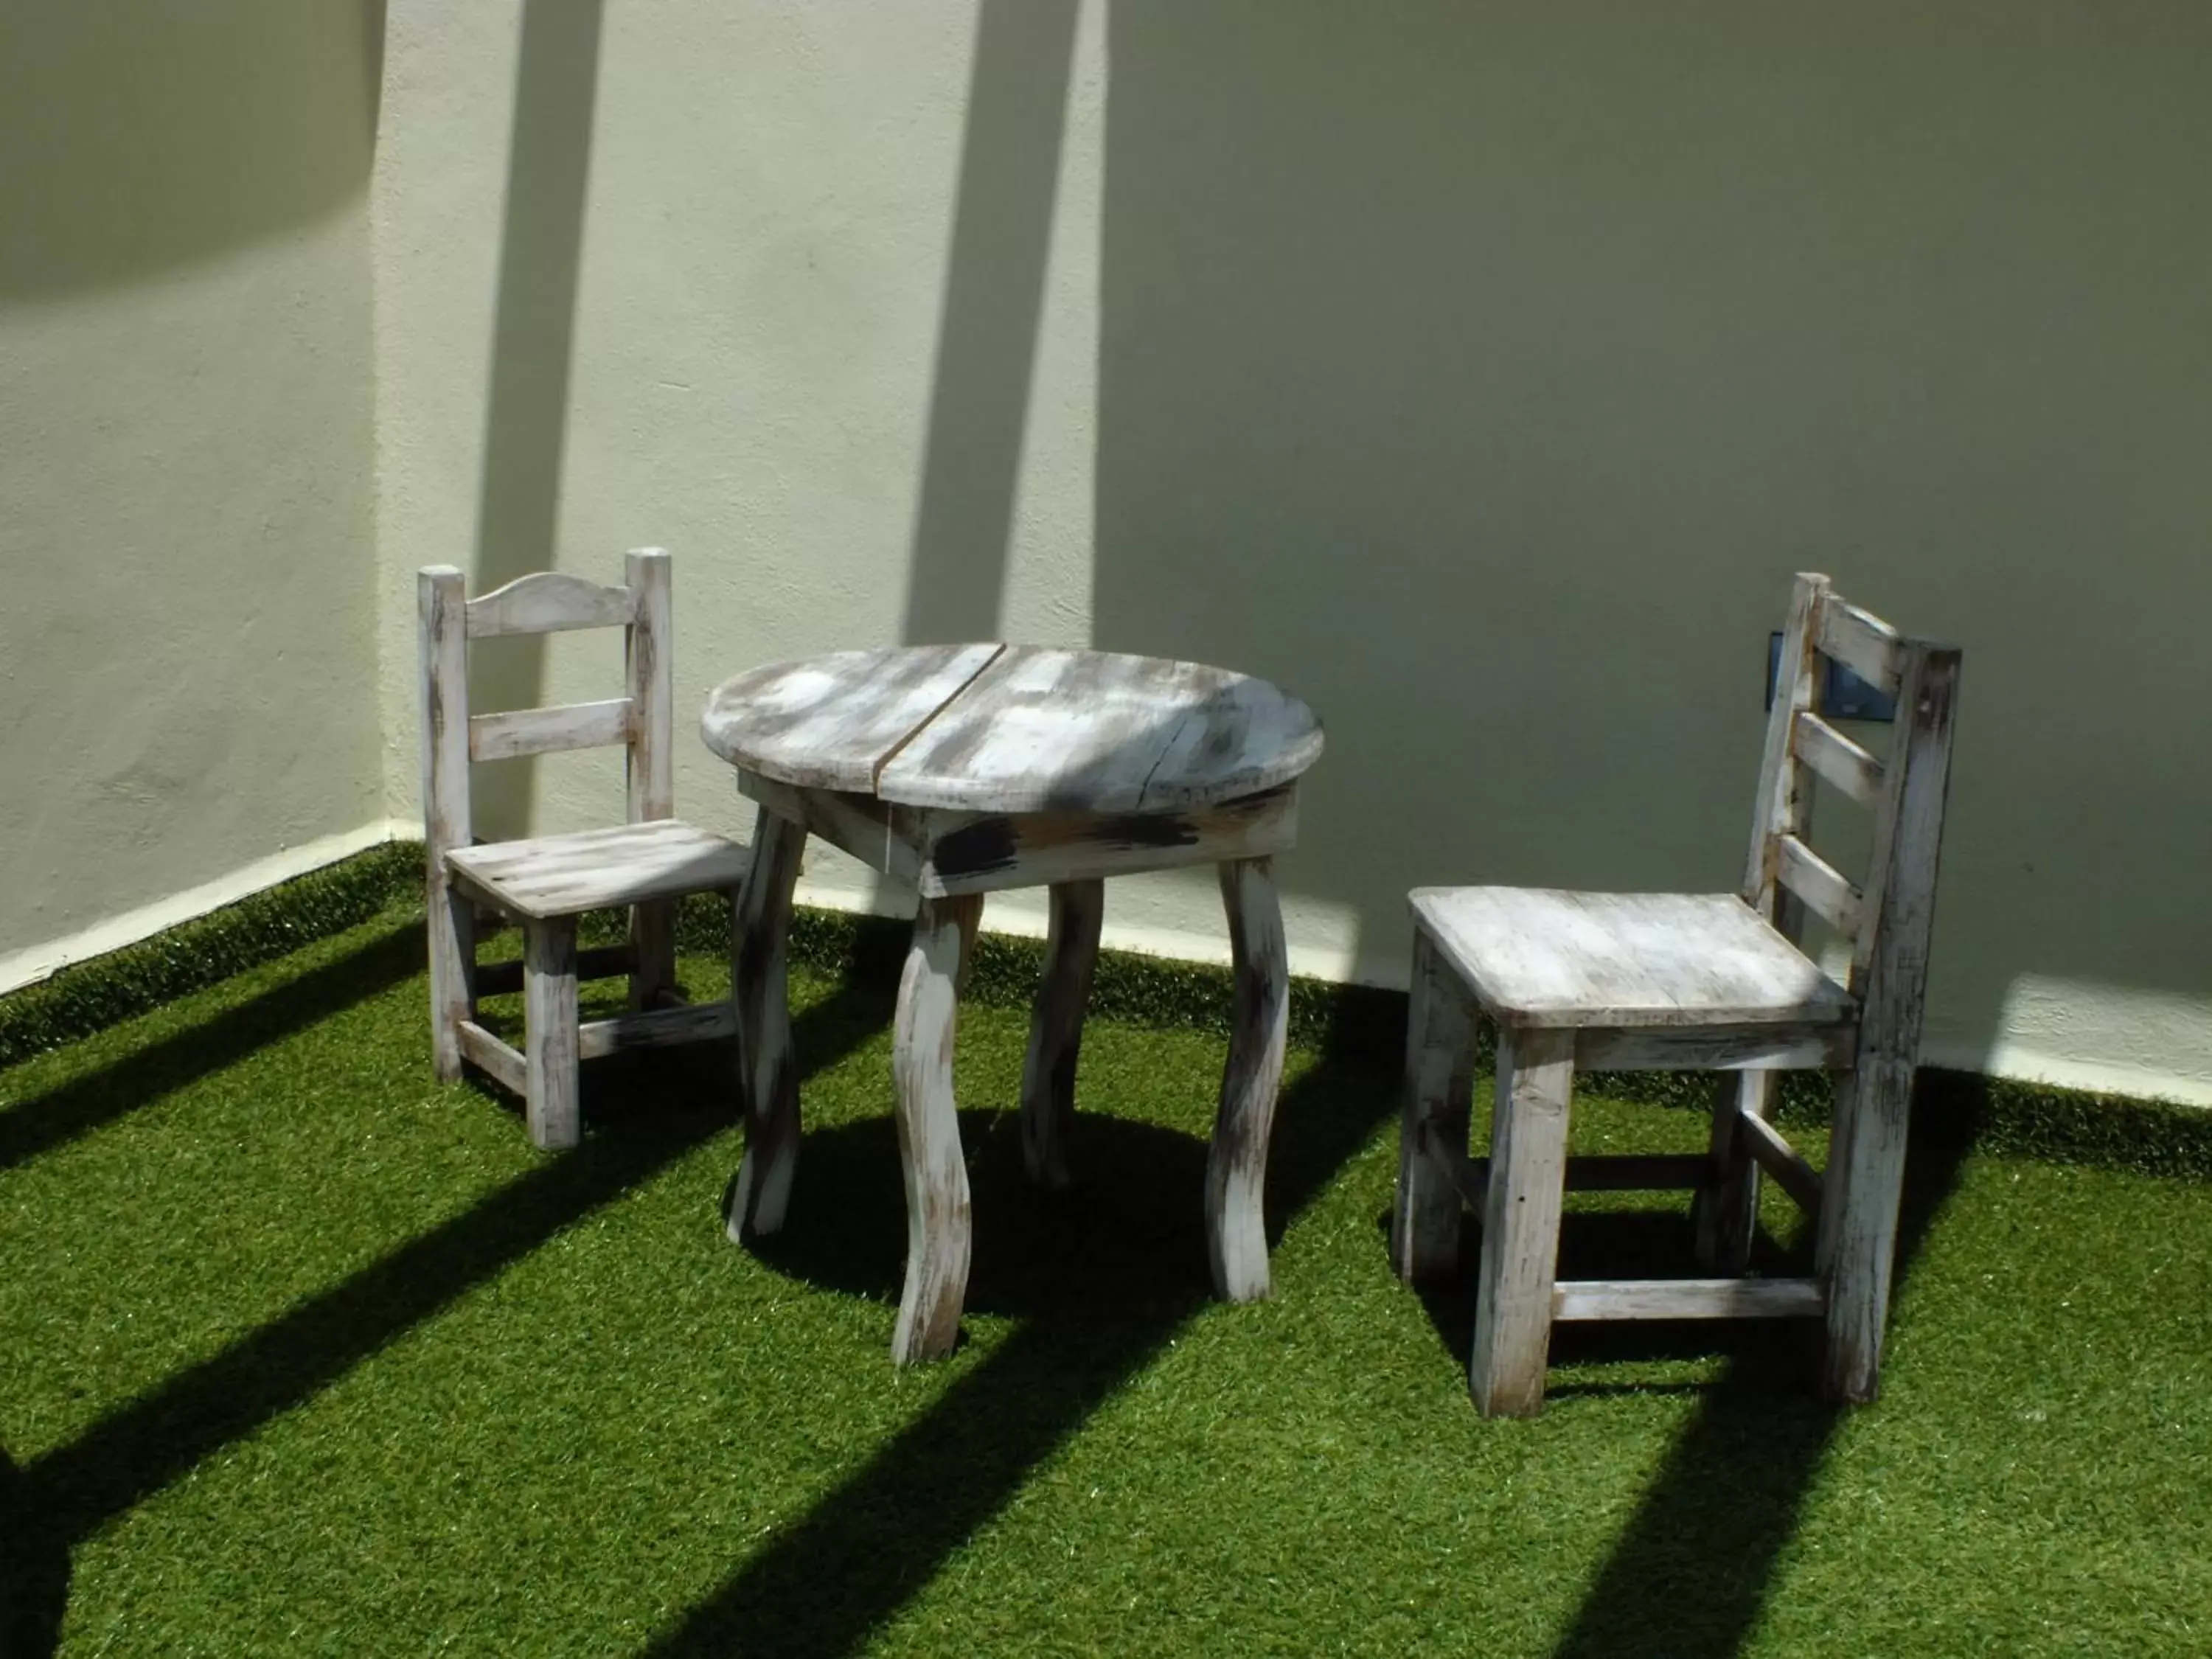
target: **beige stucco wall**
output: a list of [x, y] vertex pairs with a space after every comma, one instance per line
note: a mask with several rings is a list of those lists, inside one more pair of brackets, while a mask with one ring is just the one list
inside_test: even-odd
[[[0, 670], [19, 702], [1, 802], [0, 975], [347, 847], [415, 812], [414, 566], [453, 559], [484, 583], [549, 562], [606, 575], [635, 542], [678, 552], [680, 702], [748, 663], [849, 643], [990, 635], [1200, 656], [1273, 674], [1308, 695], [1333, 734], [1285, 880], [1300, 965], [1388, 983], [1402, 974], [1406, 886], [1467, 878], [1630, 886], [1727, 885], [1744, 835], [1762, 647], [1793, 568], [1823, 565], [1877, 610], [1966, 645], [1966, 687], [1929, 1034], [1935, 1059], [2212, 1101], [2209, 685], [2196, 622], [2212, 594], [2212, 19], [2181, 9], [1872, 5], [1835, 16], [1761, 5], [1322, 8], [1018, 0], [854, 7], [482, 3], [215, 0], [163, 9], [30, 0], [0, 21], [0, 465], [12, 600], [0, 611]], [[1123, 943], [1218, 954], [1211, 884], [1192, 877], [1117, 889], [1109, 926]], [[545, 763], [495, 807], [494, 825], [585, 823], [611, 809], [615, 771], [605, 757]], [[584, 695], [614, 672], [612, 642], [563, 638], [487, 665], [486, 697]], [[742, 832], [747, 819], [704, 751], [687, 747], [678, 793], [690, 816]], [[827, 853], [808, 869], [811, 897], [896, 905]], [[990, 921], [1034, 927], [1036, 907], [1006, 898]]]
[[[1377, 8], [1000, 0], [873, 7], [574, 6], [520, 34], [513, 9], [395, 0], [378, 200], [388, 775], [395, 812], [413, 799], [408, 572], [435, 556], [495, 576], [545, 561], [606, 574], [633, 542], [677, 552], [679, 703], [748, 663], [840, 645], [992, 634], [1203, 657], [1275, 676], [1309, 696], [1332, 733], [1286, 878], [1295, 950], [1313, 969], [1401, 980], [1408, 885], [1480, 879], [1627, 888], [1731, 885], [1747, 828], [1764, 647], [1796, 568], [1825, 568], [1869, 606], [1966, 647], [1965, 691], [1928, 1037], [1935, 1059], [2212, 1101], [2212, 726], [2199, 621], [2212, 598], [2212, 15], [2163, 8], [1408, 3]], [[1126, 940], [1218, 951], [1211, 884], [1182, 878], [1116, 891], [1109, 923]], [[538, 823], [580, 822], [613, 800], [612, 769], [574, 762], [532, 784]], [[678, 787], [687, 815], [742, 830], [726, 778], [688, 744]], [[814, 897], [867, 902], [866, 879], [827, 854], [809, 866]], [[556, 654], [508, 678], [583, 695], [586, 662]], [[1035, 908], [994, 899], [987, 925], [1034, 925]]]
[[215, 0], [152, 7], [94, 0], [21, 0], [0, 9], [0, 534], [7, 587], [0, 609], [0, 677], [15, 713], [1, 735], [0, 986], [327, 858], [384, 831], [374, 647], [374, 400], [367, 194], [380, 76], [380, 8], [369, 0]]

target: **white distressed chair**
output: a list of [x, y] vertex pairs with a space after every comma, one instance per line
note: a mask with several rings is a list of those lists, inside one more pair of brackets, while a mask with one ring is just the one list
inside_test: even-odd
[[[458, 1079], [466, 1060], [524, 1098], [531, 1139], [542, 1147], [574, 1146], [580, 1138], [579, 1061], [621, 1049], [729, 1037], [737, 1029], [732, 1004], [684, 1005], [674, 982], [674, 902], [692, 891], [727, 891], [734, 904], [749, 861], [742, 846], [673, 818], [670, 558], [665, 551], [644, 549], [628, 555], [625, 586], [602, 586], [562, 573], [532, 573], [469, 601], [461, 571], [444, 565], [419, 571], [429, 970], [434, 1064], [441, 1079]], [[628, 821], [621, 827], [485, 844], [472, 843], [471, 763], [617, 744], [627, 748]], [[618, 625], [626, 629], [627, 696], [609, 701], [470, 715], [466, 648], [471, 639]], [[478, 905], [520, 924], [525, 935], [522, 963], [477, 966], [474, 952]], [[525, 993], [526, 1045], [520, 1053], [476, 1021], [477, 997], [516, 988]], [[630, 1012], [580, 1024], [577, 981], [628, 974]], [[630, 943], [579, 953], [576, 921], [585, 911], [631, 906]]]
[[[1555, 1320], [1798, 1316], [1826, 1319], [1821, 1392], [1839, 1402], [1875, 1396], [1897, 1225], [1960, 657], [1955, 647], [1906, 637], [1832, 593], [1826, 575], [1797, 577], [1768, 726], [1747, 876], [1739, 895], [1620, 895], [1481, 887], [1417, 890], [1412, 896], [1416, 936], [1393, 1254], [1399, 1275], [1413, 1282], [1449, 1277], [1457, 1264], [1463, 1198], [1483, 1218], [1470, 1390], [1485, 1415], [1527, 1415], [1541, 1409], [1550, 1328]], [[1727, 1069], [1739, 1075], [1717, 1106], [1709, 1153], [1700, 1157], [1566, 1158], [1569, 1100], [1576, 1069]], [[1555, 1282], [1562, 1192], [1565, 1185], [1626, 1188], [1695, 1188], [1698, 1257], [1712, 1279]], [[1817, 1218], [1814, 1277], [1745, 1279], [1762, 1170]], [[1830, 1158], [1820, 1174], [1767, 1121], [1773, 1072], [1808, 1066], [1838, 1072]], [[1815, 712], [1822, 657], [1896, 697], [1897, 725], [1888, 756], [1880, 760]], [[1867, 884], [1856, 887], [1808, 846], [1814, 776], [1874, 813]], [[1499, 1027], [1491, 1158], [1468, 1157], [1477, 1006]], [[1852, 944], [1848, 984], [1837, 984], [1797, 945], [1808, 907]]]

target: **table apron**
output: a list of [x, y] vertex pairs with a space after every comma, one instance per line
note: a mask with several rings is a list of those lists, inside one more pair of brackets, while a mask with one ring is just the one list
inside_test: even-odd
[[1267, 856], [1290, 850], [1297, 833], [1296, 783], [1211, 806], [1139, 813], [1058, 811], [1006, 814], [898, 806], [864, 794], [787, 785], [739, 767], [736, 776], [739, 793], [925, 896], [941, 897]]

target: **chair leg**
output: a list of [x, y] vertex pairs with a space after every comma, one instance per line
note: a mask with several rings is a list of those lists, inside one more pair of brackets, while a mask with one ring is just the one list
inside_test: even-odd
[[662, 1006], [663, 999], [674, 992], [676, 986], [675, 956], [676, 902], [657, 901], [632, 907], [630, 937], [635, 960], [629, 981], [629, 1006], [634, 1010], [648, 1011]]
[[526, 924], [524, 956], [526, 1092], [526, 1121], [532, 1142], [541, 1148], [572, 1148], [580, 1139], [578, 1038], [576, 926], [574, 917]]
[[1741, 1276], [1747, 1270], [1756, 1228], [1760, 1180], [1759, 1167], [1750, 1157], [1736, 1125], [1740, 1113], [1765, 1119], [1771, 1109], [1775, 1073], [1753, 1069], [1736, 1073], [1733, 1088], [1723, 1075], [1716, 1100], [1710, 1146], [1716, 1173], [1711, 1185], [1698, 1194], [1696, 1206], [1696, 1255], [1701, 1267], [1719, 1276]]
[[444, 1081], [458, 1080], [464, 1071], [459, 1036], [461, 1021], [475, 1018], [474, 974], [476, 916], [474, 904], [437, 868], [428, 877], [426, 907], [428, 957], [434, 1073]]
[[1817, 1267], [1827, 1282], [1826, 1331], [1820, 1378], [1822, 1396], [1836, 1403], [1863, 1403], [1875, 1399], [1900, 1208], [1913, 1073], [1911, 1063], [1863, 1054], [1858, 1067], [1840, 1080], [1820, 1224]]
[[1030, 1181], [1053, 1190], [1069, 1185], [1068, 1146], [1074, 1115], [1074, 1089], [1083, 1024], [1095, 969], [1103, 920], [1103, 881], [1093, 878], [1053, 884], [1050, 889], [1050, 921], [1044, 973], [1033, 1017], [1021, 1088], [1021, 1128], [1025, 1170]]
[[1449, 1279], [1457, 1268], [1462, 1230], [1462, 1200], [1457, 1188], [1428, 1150], [1431, 1146], [1465, 1152], [1468, 1142], [1477, 1030], [1474, 1000], [1458, 975], [1444, 962], [1426, 933], [1417, 933], [1414, 944], [1401, 1115], [1400, 1164], [1392, 1233], [1393, 1266], [1400, 1278], [1415, 1285]]
[[1500, 1033], [1492, 1139], [1491, 1174], [1486, 1194], [1469, 1390], [1484, 1416], [1530, 1416], [1541, 1410], [1556, 1270], [1576, 1035], [1571, 1030], [1506, 1029]]

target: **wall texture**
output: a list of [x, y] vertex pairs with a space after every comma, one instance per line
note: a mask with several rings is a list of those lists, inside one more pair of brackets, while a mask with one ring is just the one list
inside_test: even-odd
[[[1332, 732], [1286, 879], [1301, 964], [1387, 981], [1402, 977], [1406, 887], [1476, 878], [1626, 888], [1732, 885], [1747, 830], [1765, 646], [1796, 568], [1824, 568], [1872, 609], [1966, 646], [1964, 702], [1936, 948], [1929, 1054], [1948, 1062], [2212, 1101], [2212, 702], [2199, 622], [2211, 599], [2212, 14], [2148, 7], [1582, 3], [1536, 9], [1416, 0], [1384, 8], [1005, 0], [888, 6], [459, 7], [395, 0], [377, 204], [387, 775], [392, 811], [412, 809], [412, 566], [456, 558], [487, 582], [544, 562], [610, 575], [628, 544], [676, 551], [680, 704], [746, 664], [838, 645], [991, 635], [1199, 656], [1271, 674], [1309, 696]], [[1117, 890], [1109, 927], [1125, 941], [1218, 953], [1211, 884], [1191, 878]], [[508, 785], [511, 822], [580, 823], [616, 799], [613, 769], [579, 761]], [[483, 695], [583, 694], [613, 666], [556, 651], [491, 668]], [[741, 832], [748, 820], [704, 750], [687, 746], [678, 792], [687, 814]], [[815, 898], [895, 904], [828, 854], [807, 872]], [[1036, 909], [1006, 899], [989, 922], [1034, 927]]]
[[1, 738], [0, 987], [65, 955], [229, 896], [382, 833], [385, 807], [378, 757], [371, 283], [366, 204], [380, 76], [381, 8], [368, 0], [210, 0], [155, 8], [106, 0], [17, 0], [0, 11], [0, 547], [5, 547], [9, 599], [0, 606], [0, 678], [17, 713]]

